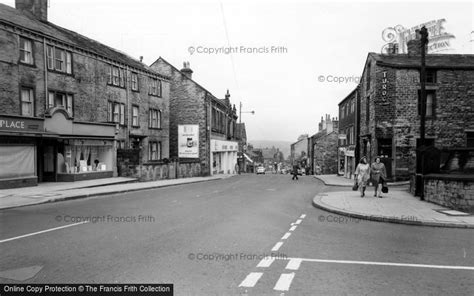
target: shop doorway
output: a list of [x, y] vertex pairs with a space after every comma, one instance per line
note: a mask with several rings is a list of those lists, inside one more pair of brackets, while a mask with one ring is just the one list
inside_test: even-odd
[[38, 182], [55, 182], [57, 181], [56, 177], [57, 145], [53, 142], [43, 142], [38, 148]]

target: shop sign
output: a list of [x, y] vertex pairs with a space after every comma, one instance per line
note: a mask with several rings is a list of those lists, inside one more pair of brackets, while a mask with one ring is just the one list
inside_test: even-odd
[[434, 20], [409, 28], [406, 28], [401, 25], [386, 28], [382, 33], [382, 39], [387, 43], [382, 48], [382, 53], [387, 53], [390, 44], [397, 44], [400, 53], [407, 53], [407, 42], [413, 39], [416, 39], [416, 31], [425, 26], [428, 32], [428, 36], [429, 42], [427, 46], [427, 53], [430, 54], [448, 50], [452, 50], [450, 41], [456, 37], [453, 34], [446, 32], [443, 24], [447, 21], [444, 19], [440, 19]]
[[388, 83], [387, 76], [387, 72], [385, 71], [381, 74], [383, 74], [382, 81], [382, 96], [384, 96], [384, 98], [387, 94], [387, 81]]
[[44, 131], [43, 124], [42, 120], [17, 117], [4, 116], [0, 116], [0, 130], [5, 131], [33, 131], [40, 132]]
[[216, 152], [221, 151], [225, 152], [226, 151], [237, 151], [238, 147], [238, 143], [229, 141], [211, 140], [211, 145], [212, 151]]
[[182, 158], [199, 158], [199, 125], [178, 125], [178, 156]]

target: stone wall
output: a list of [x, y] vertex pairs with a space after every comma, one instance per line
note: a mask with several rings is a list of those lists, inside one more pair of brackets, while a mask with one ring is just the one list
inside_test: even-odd
[[338, 170], [337, 162], [338, 142], [338, 132], [332, 132], [332, 133], [319, 137], [315, 139], [314, 150], [314, 162], [317, 167], [314, 168], [315, 172], [313, 173], [330, 174], [337, 174]]
[[425, 196], [424, 195], [425, 200], [450, 208], [466, 212], [474, 213], [474, 175], [467, 176], [465, 175], [448, 175], [433, 174], [425, 176], [424, 184]]

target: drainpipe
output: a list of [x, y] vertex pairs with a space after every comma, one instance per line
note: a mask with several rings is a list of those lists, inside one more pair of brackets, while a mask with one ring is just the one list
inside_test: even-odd
[[48, 91], [48, 79], [47, 56], [47, 50], [46, 39], [47, 38], [43, 37], [43, 48], [44, 68], [44, 82], [45, 102], [45, 109], [43, 113], [43, 118], [45, 118], [45, 113], [48, 108], [48, 98], [49, 100]]

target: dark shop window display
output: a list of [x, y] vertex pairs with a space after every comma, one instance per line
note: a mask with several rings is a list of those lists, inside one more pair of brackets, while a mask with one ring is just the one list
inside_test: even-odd
[[58, 148], [57, 169], [58, 173], [69, 174], [86, 173], [93, 172], [110, 171], [112, 170], [113, 156], [113, 146], [95, 145], [65, 145]]

